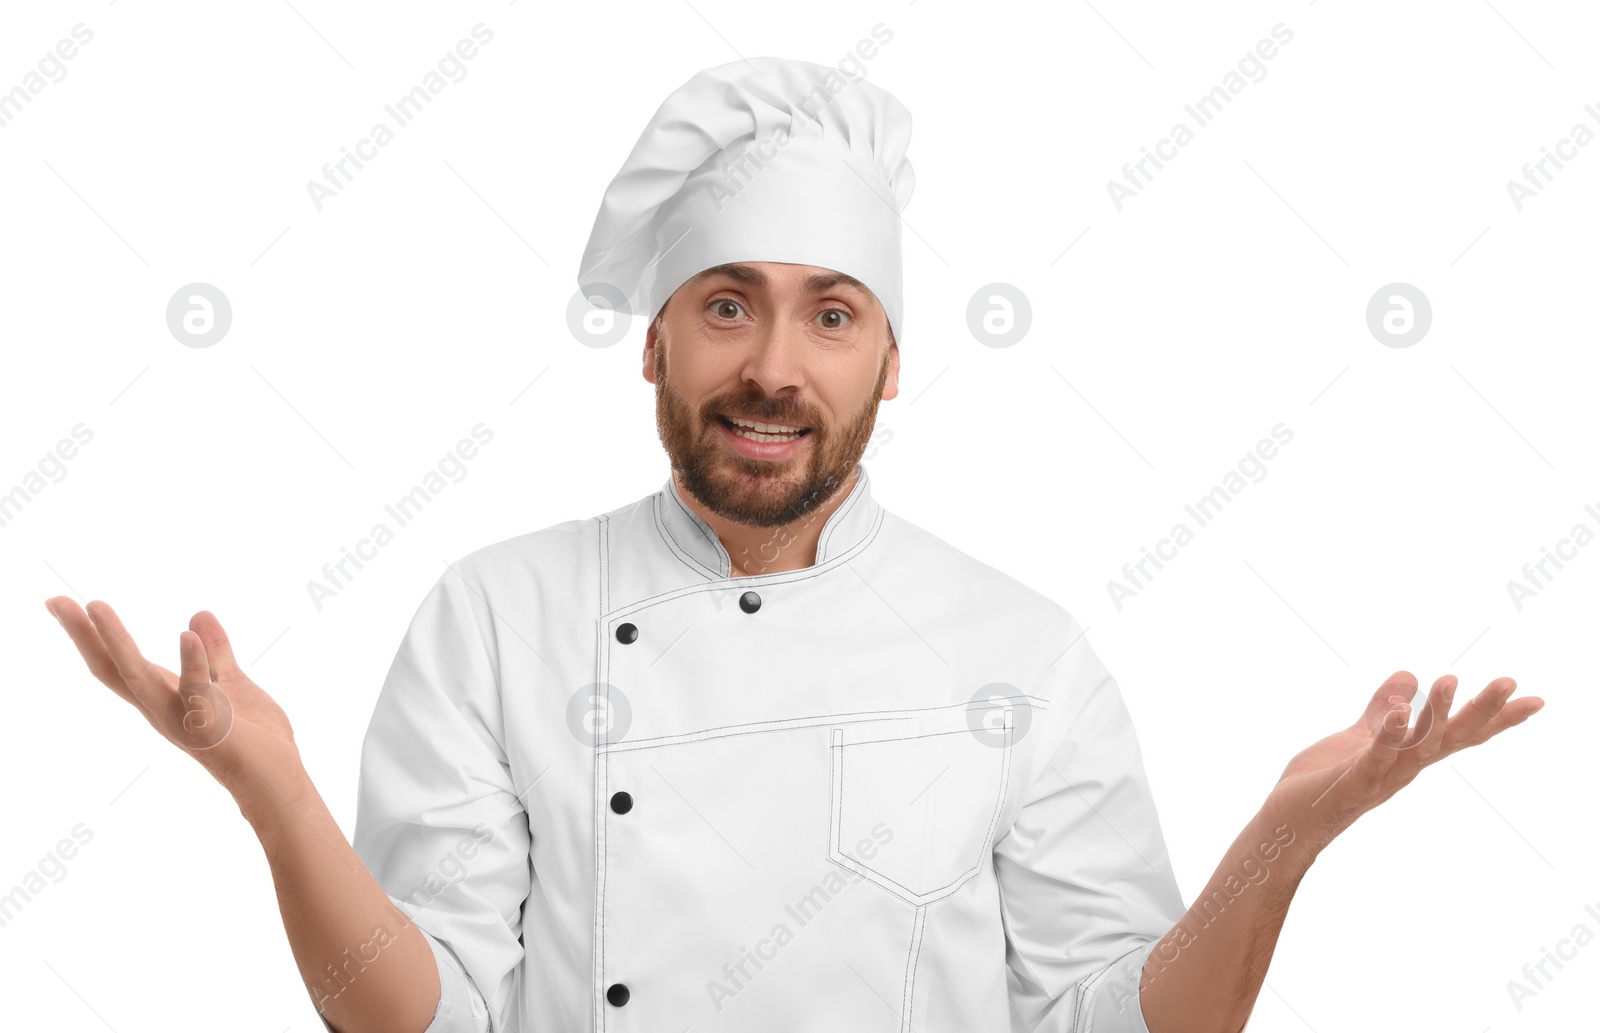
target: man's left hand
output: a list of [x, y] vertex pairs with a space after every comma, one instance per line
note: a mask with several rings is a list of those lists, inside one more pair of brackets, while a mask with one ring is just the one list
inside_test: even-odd
[[1403, 669], [1390, 676], [1375, 692], [1361, 717], [1353, 725], [1315, 743], [1292, 758], [1263, 807], [1272, 827], [1285, 823], [1320, 849], [1363, 814], [1391, 797], [1427, 766], [1455, 752], [1479, 744], [1525, 720], [1544, 706], [1540, 697], [1525, 697], [1509, 701], [1517, 683], [1507, 676], [1493, 680], [1452, 718], [1449, 713], [1458, 679], [1447, 673], [1434, 683], [1414, 729], [1408, 727], [1418, 680]]

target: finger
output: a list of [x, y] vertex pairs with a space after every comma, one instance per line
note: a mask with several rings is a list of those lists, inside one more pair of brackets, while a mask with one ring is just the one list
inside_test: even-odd
[[181, 670], [178, 693], [183, 710], [182, 727], [186, 735], [184, 745], [191, 749], [208, 749], [220, 743], [231, 729], [232, 719], [231, 705], [224, 693], [213, 684], [213, 673], [201, 636], [193, 631], [180, 632], [180, 648]]
[[1481, 711], [1486, 717], [1472, 725], [1457, 729], [1454, 722], [1445, 739], [1445, 752], [1452, 752], [1483, 743], [1506, 729], [1522, 723], [1543, 707], [1545, 701], [1539, 697], [1525, 697], [1507, 702], [1515, 687], [1514, 679], [1503, 678], [1494, 680], [1473, 702], [1485, 701]]
[[1544, 700], [1539, 697], [1525, 697], [1510, 702], [1488, 723], [1472, 745], [1485, 741], [1505, 730], [1520, 724], [1543, 708]]
[[1415, 751], [1420, 762], [1425, 764], [1436, 755], [1448, 722], [1449, 709], [1458, 680], [1452, 675], [1446, 674], [1437, 679], [1430, 689], [1422, 711], [1400, 749], [1408, 751]]
[[131, 636], [113, 610], [105, 602], [94, 600], [89, 603], [86, 609], [112, 661], [130, 691], [151, 715], [163, 713], [175, 691], [177, 679], [172, 673], [148, 660], [140, 653]]
[[122, 698], [133, 705], [143, 707], [129, 689], [115, 666], [91, 620], [71, 597], [59, 596], [46, 600], [46, 607], [65, 630], [93, 675]]
[[1378, 785], [1394, 766], [1402, 751], [1402, 746], [1406, 738], [1411, 709], [1408, 702], [1400, 701], [1383, 714], [1374, 733], [1374, 739], [1356, 762], [1352, 775], [1357, 786], [1369, 788]]
[[1447, 753], [1485, 741], [1489, 736], [1480, 734], [1488, 723], [1500, 712], [1515, 689], [1516, 682], [1507, 676], [1492, 681], [1462, 708], [1460, 712], [1452, 719], [1445, 735], [1444, 748]]
[[1402, 670], [1394, 673], [1375, 691], [1363, 714], [1362, 723], [1374, 736], [1378, 735], [1382, 724], [1394, 706], [1393, 697], [1399, 696], [1402, 701], [1411, 701], [1418, 687], [1418, 683], [1414, 675], [1407, 671]]
[[210, 666], [211, 676], [216, 680], [228, 675], [239, 673], [240, 669], [234, 657], [230, 641], [218, 619], [209, 611], [198, 611], [191, 619], [188, 627], [200, 637]]

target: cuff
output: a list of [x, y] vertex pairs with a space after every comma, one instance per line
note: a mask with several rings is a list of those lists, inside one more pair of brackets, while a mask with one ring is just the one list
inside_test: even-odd
[[[432, 951], [440, 980], [440, 999], [433, 1017], [423, 1033], [490, 1033], [491, 1027], [486, 1004], [472, 983], [459, 960], [451, 949], [417, 924]], [[402, 901], [390, 895], [390, 900], [412, 917], [415, 924], [415, 917]], [[318, 1016], [327, 1033], [337, 1033], [319, 1010]]]
[[491, 1028], [486, 1005], [482, 997], [474, 987], [460, 962], [450, 948], [422, 929], [435, 957], [441, 986], [441, 996], [434, 1018], [423, 1033], [489, 1033]]
[[1144, 964], [1159, 940], [1153, 940], [1125, 954], [1081, 984], [1077, 1005], [1077, 1015], [1073, 1028], [1078, 1033], [1150, 1033], [1141, 1008], [1140, 987]]

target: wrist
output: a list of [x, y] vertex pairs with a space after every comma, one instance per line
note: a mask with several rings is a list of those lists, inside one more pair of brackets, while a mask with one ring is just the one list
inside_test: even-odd
[[1253, 854], [1272, 867], [1290, 874], [1294, 882], [1311, 867], [1326, 844], [1326, 838], [1302, 816], [1287, 815], [1274, 808], [1269, 800], [1248, 824], [1245, 834], [1249, 839], [1249, 845]]
[[309, 776], [302, 767], [285, 772], [275, 772], [270, 777], [251, 769], [231, 791], [241, 814], [259, 834], [281, 826], [286, 821], [298, 821], [325, 806]]

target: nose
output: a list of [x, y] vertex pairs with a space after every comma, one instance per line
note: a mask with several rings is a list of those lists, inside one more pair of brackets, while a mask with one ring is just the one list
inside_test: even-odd
[[751, 339], [751, 350], [740, 373], [745, 381], [760, 386], [766, 395], [775, 396], [797, 393], [805, 381], [804, 360], [809, 343], [800, 329], [791, 325], [788, 321], [768, 321]]

